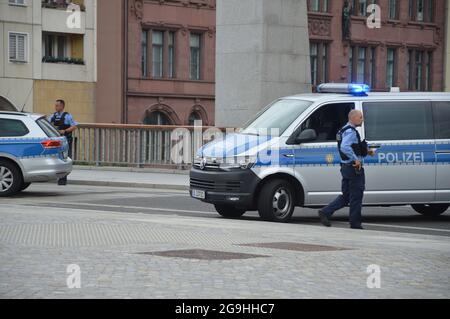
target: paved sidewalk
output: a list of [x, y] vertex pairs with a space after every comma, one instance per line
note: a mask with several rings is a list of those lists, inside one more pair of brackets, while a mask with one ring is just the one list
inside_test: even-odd
[[106, 186], [126, 187], [167, 189], [180, 190], [187, 190], [189, 186], [189, 171], [162, 170], [159, 170], [111, 168], [81, 167], [75, 166], [68, 178], [70, 184], [77, 185]]
[[[0, 204], [0, 298], [246, 298], [450, 298], [450, 244], [447, 237], [372, 231], [357, 231], [346, 229], [317, 227], [298, 224], [279, 224], [240, 220], [228, 220], [220, 218], [192, 217], [160, 213], [144, 214], [56, 208], [12, 204]], [[372, 265], [378, 265], [380, 272], [380, 289], [367, 285]], [[78, 267], [80, 288], [74, 290], [74, 267]], [[164, 194], [154, 196], [170, 196]]]

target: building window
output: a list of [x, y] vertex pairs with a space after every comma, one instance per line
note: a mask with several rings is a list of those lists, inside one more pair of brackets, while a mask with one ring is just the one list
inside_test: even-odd
[[393, 20], [397, 20], [399, 18], [398, 15], [399, 12], [398, 9], [399, 2], [396, 0], [389, 0], [389, 19]]
[[188, 121], [188, 125], [190, 126], [194, 126], [196, 120], [197, 121], [201, 121], [202, 119], [199, 113], [197, 112], [192, 112], [189, 117]]
[[373, 47], [362, 47], [352, 46], [349, 55], [349, 79], [353, 82], [361, 83], [365, 83], [373, 87], [375, 83], [376, 69], [376, 49]]
[[319, 42], [311, 42], [310, 45], [311, 79], [312, 84], [314, 87], [320, 84], [328, 81], [328, 44]]
[[308, 0], [308, 10], [314, 12], [328, 12], [329, 10], [329, 0]]
[[190, 79], [193, 80], [200, 80], [200, 73], [201, 65], [200, 67], [201, 53], [201, 34], [191, 33], [190, 38]]
[[164, 36], [164, 32], [160, 31], [153, 31], [152, 34], [152, 76], [156, 78], [160, 78], [163, 77], [163, 56]]
[[168, 69], [169, 67], [168, 73], [168, 77], [173, 78], [175, 77], [175, 33], [173, 32], [169, 32], [168, 35]]
[[355, 15], [364, 16], [368, 15], [367, 10], [368, 6], [376, 3], [376, 0], [353, 0], [352, 5], [352, 14]]
[[170, 125], [172, 124], [171, 121], [167, 115], [163, 113], [158, 111], [154, 111], [147, 116], [146, 117], [143, 124], [148, 125]]
[[407, 86], [409, 90], [416, 91], [432, 91], [432, 52], [410, 49], [408, 52], [407, 71], [406, 69], [407, 77]]
[[410, 20], [420, 22], [433, 22], [434, 20], [435, 2], [434, 0], [409, 0], [409, 14]]
[[148, 32], [147, 30], [143, 30], [142, 32], [141, 51], [141, 65], [142, 75], [143, 77], [147, 77], [148, 73]]
[[44, 57], [49, 57], [61, 59], [65, 58], [69, 56], [69, 52], [67, 37], [62, 35], [48, 34], [43, 34], [44, 42], [43, 49], [44, 47]]
[[9, 35], [9, 61], [12, 62], [27, 62], [28, 58], [28, 35], [23, 33], [16, 33], [10, 32]]
[[395, 71], [396, 73], [396, 49], [392, 48], [388, 48], [387, 51], [387, 57], [386, 78], [386, 84], [388, 88], [390, 88], [396, 86]]
[[[171, 78], [175, 77], [175, 31], [153, 30], [142, 30], [141, 57], [141, 71], [143, 77], [147, 77], [150, 71], [153, 78]], [[148, 44], [151, 43], [152, 47], [150, 49]], [[148, 64], [151, 59], [151, 66]]]

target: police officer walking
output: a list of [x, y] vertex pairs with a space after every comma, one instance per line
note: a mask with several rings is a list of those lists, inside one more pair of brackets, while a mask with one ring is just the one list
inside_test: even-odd
[[362, 162], [364, 157], [368, 155], [373, 156], [375, 151], [369, 149], [366, 142], [362, 141], [359, 133], [356, 128], [361, 126], [363, 122], [363, 115], [361, 111], [353, 110], [349, 114], [349, 122], [338, 132], [337, 137], [339, 151], [341, 158], [342, 192], [343, 193], [327, 206], [319, 211], [319, 216], [322, 224], [327, 227], [331, 227], [330, 217], [338, 210], [346, 206], [350, 205], [350, 225], [352, 229], [363, 229], [361, 217], [362, 203], [365, 187], [365, 175]]
[[[69, 113], [64, 111], [65, 107], [65, 100], [60, 99], [55, 102], [55, 111], [56, 111], [53, 115], [49, 117], [49, 122], [58, 130], [61, 135], [65, 136], [68, 142], [69, 146], [69, 154], [68, 152], [69, 157], [72, 157], [72, 148], [73, 138], [72, 134], [77, 128], [78, 123], [74, 121], [73, 116]], [[58, 185], [67, 185], [67, 176], [58, 180]]]

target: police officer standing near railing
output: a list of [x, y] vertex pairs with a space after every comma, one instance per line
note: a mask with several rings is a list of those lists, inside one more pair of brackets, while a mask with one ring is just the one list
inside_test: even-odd
[[362, 203], [365, 187], [365, 174], [363, 166], [363, 158], [368, 155], [373, 156], [375, 152], [369, 148], [366, 142], [362, 141], [359, 133], [356, 128], [361, 126], [364, 120], [362, 112], [357, 110], [352, 110], [349, 114], [349, 121], [337, 134], [338, 147], [341, 158], [342, 194], [327, 206], [319, 211], [319, 216], [322, 224], [327, 227], [331, 227], [330, 217], [338, 210], [346, 206], [350, 205], [350, 212], [349, 216], [350, 222], [351, 229], [363, 229], [361, 215]]
[[[77, 128], [78, 123], [74, 121], [73, 116], [69, 113], [64, 111], [65, 107], [65, 100], [60, 99], [55, 102], [55, 113], [48, 118], [49, 122], [58, 130], [61, 135], [65, 136], [68, 142], [69, 146], [68, 156], [71, 158], [72, 156], [72, 148], [73, 138], [72, 134]], [[58, 185], [67, 185], [67, 177], [58, 179]]]

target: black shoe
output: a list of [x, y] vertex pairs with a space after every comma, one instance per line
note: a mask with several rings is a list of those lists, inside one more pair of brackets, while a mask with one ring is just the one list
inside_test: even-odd
[[318, 213], [320, 220], [323, 225], [327, 227], [331, 227], [331, 223], [327, 215], [320, 210], [319, 209]]
[[364, 230], [364, 229], [361, 225], [359, 226], [352, 226], [350, 227], [351, 229]]
[[66, 186], [67, 184], [67, 180], [61, 179], [59, 179], [57, 184], [60, 186]]

